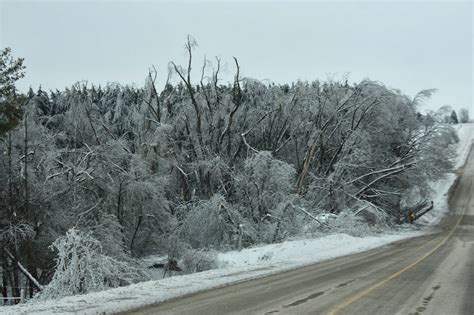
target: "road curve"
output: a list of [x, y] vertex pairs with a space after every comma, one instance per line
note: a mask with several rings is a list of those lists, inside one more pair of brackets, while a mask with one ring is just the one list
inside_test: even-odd
[[421, 314], [474, 314], [474, 150], [471, 150], [467, 163], [460, 173], [460, 179], [450, 201], [450, 213], [439, 226], [438, 230], [432, 234], [402, 241], [369, 251], [332, 260], [299, 269], [196, 294], [140, 309], [127, 314]]

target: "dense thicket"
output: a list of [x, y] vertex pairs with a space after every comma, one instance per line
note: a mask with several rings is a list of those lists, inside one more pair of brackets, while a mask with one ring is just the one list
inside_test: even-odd
[[[237, 60], [234, 84], [218, 85], [220, 60], [211, 71], [209, 64], [204, 69], [199, 84], [193, 84], [191, 69], [192, 45], [188, 41], [189, 67], [171, 66], [181, 82], [173, 85], [168, 82], [160, 92], [155, 85], [156, 72], [151, 71], [143, 88], [112, 84], [102, 87], [79, 83], [63, 91], [31, 91], [24, 103], [21, 123], [0, 140], [0, 208], [9, 210], [1, 231], [2, 243], [16, 258], [4, 258], [4, 285], [19, 286], [11, 272], [18, 258], [43, 285], [51, 281], [55, 266], [68, 264], [64, 255], [54, 264], [55, 253], [48, 248], [57, 238], [56, 249], [65, 253], [79, 251], [78, 230], [88, 234], [88, 248], [115, 261], [126, 262], [132, 257], [153, 253], [166, 253], [177, 258], [188, 249], [217, 248], [235, 248], [263, 242], [276, 242], [300, 232], [310, 224], [317, 226], [316, 215], [327, 212], [350, 213], [372, 224], [391, 224], [396, 222], [404, 205], [419, 201], [407, 197], [414, 195], [421, 199], [428, 193], [427, 182], [442, 177], [451, 167], [449, 146], [456, 138], [452, 130], [437, 123], [437, 116], [418, 114], [417, 105], [433, 91], [423, 91], [412, 99], [377, 82], [366, 80], [355, 84], [331, 81], [296, 82], [290, 85], [267, 84], [241, 77]], [[87, 284], [63, 284], [76, 293], [84, 292]], [[124, 283], [123, 279], [109, 280], [116, 285]], [[74, 243], [67, 246], [67, 239], [75, 239]], [[65, 280], [55, 278], [55, 284]]]

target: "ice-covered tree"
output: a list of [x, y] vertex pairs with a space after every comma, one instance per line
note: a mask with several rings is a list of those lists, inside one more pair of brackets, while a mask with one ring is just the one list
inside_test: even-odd
[[[156, 253], [169, 255], [170, 259], [185, 259], [188, 271], [208, 268], [191, 264], [193, 256], [212, 263], [212, 255], [206, 255], [209, 248], [239, 248], [261, 242], [275, 242], [300, 232], [305, 224], [317, 222], [316, 214], [329, 211], [341, 215], [339, 228], [346, 224], [367, 226], [367, 220], [376, 225], [394, 221], [407, 198], [402, 197], [417, 189], [418, 196], [427, 195], [429, 180], [441, 178], [452, 166], [449, 160], [452, 145], [456, 140], [455, 131], [443, 121], [453, 110], [448, 106], [435, 113], [421, 114], [418, 108], [435, 90], [422, 90], [413, 99], [376, 81], [366, 80], [350, 85], [347, 81], [322, 80], [281, 85], [245, 78], [235, 58], [234, 79], [230, 84], [220, 84], [221, 60], [199, 62], [200, 80], [192, 57], [196, 44], [190, 36], [185, 46], [188, 57], [185, 68], [173, 63], [162, 91], [155, 82], [159, 72], [152, 68], [142, 88], [110, 84], [100, 87], [81, 82], [61, 91], [30, 91], [17, 125], [0, 139], [0, 180], [6, 185], [0, 186], [0, 206], [8, 212], [2, 212], [2, 239], [18, 260], [24, 262], [31, 274], [37, 273], [41, 284], [49, 284], [57, 266], [62, 266], [55, 274], [50, 296], [58, 294], [61, 287], [71, 294], [85, 291], [82, 279], [68, 283], [67, 274], [80, 267], [91, 291], [101, 288], [95, 278], [84, 275], [98, 268], [106, 286], [114, 286], [121, 283], [102, 269], [113, 261], [124, 262], [138, 256]], [[16, 67], [19, 75], [4, 80], [6, 86], [21, 76], [22, 64], [10, 58], [7, 51], [4, 68]], [[57, 238], [55, 245], [62, 255], [55, 265], [53, 252], [46, 250]], [[66, 258], [83, 252], [85, 258], [75, 265]], [[102, 258], [100, 267], [86, 258], [96, 254]], [[12, 270], [12, 258], [2, 260], [6, 270]], [[170, 79], [172, 73], [179, 82], [175, 84]], [[15, 279], [14, 272], [3, 279]]]
[[462, 123], [468, 123], [469, 121], [469, 110], [465, 108], [461, 108], [459, 112], [459, 122]]
[[90, 234], [73, 228], [67, 231], [66, 235], [59, 238], [53, 242], [52, 247], [57, 253], [55, 273], [51, 281], [38, 297], [44, 299], [56, 298], [71, 295], [82, 294], [130, 284], [144, 279], [143, 273], [138, 269], [125, 262], [104, 254], [102, 244]]

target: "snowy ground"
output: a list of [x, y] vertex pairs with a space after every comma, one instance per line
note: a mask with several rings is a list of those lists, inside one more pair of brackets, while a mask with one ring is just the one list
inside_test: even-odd
[[[63, 298], [59, 300], [36, 302], [31, 301], [22, 305], [0, 307], [0, 314], [102, 314], [128, 310], [134, 308], [207, 289], [224, 286], [229, 284], [263, 276], [350, 254], [364, 251], [391, 243], [399, 240], [416, 236], [428, 230], [416, 231], [409, 228], [401, 229], [388, 234], [357, 237], [341, 234], [334, 234], [314, 239], [297, 240], [245, 249], [240, 252], [235, 251], [218, 254], [220, 268], [194, 274], [177, 276], [154, 281], [145, 282], [133, 285], [85, 295]], [[437, 223], [447, 211], [447, 193], [455, 178], [454, 173], [443, 180], [433, 183], [434, 195], [434, 210], [423, 217], [421, 223], [428, 226]], [[461, 167], [467, 157], [471, 145], [474, 140], [474, 124], [464, 124], [457, 127], [460, 140], [456, 162], [456, 167]]]

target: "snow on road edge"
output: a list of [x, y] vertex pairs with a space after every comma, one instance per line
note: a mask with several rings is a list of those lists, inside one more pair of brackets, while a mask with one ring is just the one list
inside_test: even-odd
[[463, 124], [459, 124], [457, 127], [457, 132], [460, 140], [457, 147], [457, 156], [455, 165], [455, 169], [462, 167], [466, 161], [472, 146], [474, 142], [474, 123], [467, 123]]

